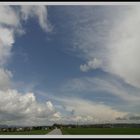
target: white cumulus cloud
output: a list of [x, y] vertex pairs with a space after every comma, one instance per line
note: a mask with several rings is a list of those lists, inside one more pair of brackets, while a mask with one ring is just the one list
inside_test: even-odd
[[[20, 121], [20, 120], [25, 120], [27, 119], [31, 121], [32, 123], [33, 124], [28, 123], [28, 125], [37, 124], [37, 119], [42, 119], [46, 120], [46, 125], [49, 121], [50, 123], [50, 119], [54, 119], [55, 121], [55, 117], [57, 120], [59, 116], [59, 112], [56, 111], [55, 108], [51, 102], [52, 101], [47, 101], [45, 105], [45, 103], [41, 103], [37, 102], [36, 98], [34, 94], [35, 93], [28, 93], [24, 94], [20, 93], [16, 90], [12, 89], [7, 89], [9, 90], [1, 91], [0, 92], [0, 115], [0, 121], [3, 122], [3, 123], [8, 121], [12, 123], [15, 120]], [[22, 125], [24, 125], [24, 121], [22, 123]]]
[[59, 119], [59, 114], [55, 109], [55, 108], [51, 102], [52, 101], [49, 101], [45, 103], [39, 103], [36, 99], [35, 95], [32, 93], [26, 92], [28, 93], [22, 94], [24, 93], [19, 93], [16, 89], [12, 89], [12, 83], [13, 85], [12, 77], [14, 76], [11, 71], [6, 68], [7, 63], [8, 65], [8, 60], [11, 56], [12, 52], [12, 49], [16, 40], [16, 36], [19, 35], [24, 32], [22, 25], [23, 20], [27, 20], [30, 18], [36, 17], [38, 20], [40, 27], [45, 31], [49, 31], [47, 16], [47, 10], [46, 6], [10, 6], [6, 5], [8, 6], [0, 6], [0, 121], [1, 123], [12, 124], [31, 125], [37, 124], [37, 122], [46, 122], [46, 124], [50, 122], [49, 118], [51, 118], [55, 120], [55, 118]]
[[[81, 53], [82, 60], [83, 58], [86, 62], [86, 64], [82, 64], [80, 67], [81, 70], [85, 72], [91, 69], [99, 68], [105, 71], [115, 75], [121, 78], [127, 83], [131, 85], [140, 88], [140, 74], [139, 76], [140, 66], [139, 61], [140, 57], [139, 53], [140, 49], [140, 32], [139, 28], [140, 18], [140, 10], [139, 6], [133, 5], [135, 6], [99, 6], [98, 8], [95, 6], [83, 9], [78, 13], [77, 9], [77, 16], [72, 15], [77, 25], [74, 26], [74, 35], [75, 39], [74, 44], [74, 48], [79, 50], [77, 51]], [[95, 61], [95, 58], [100, 61]]]
[[81, 71], [85, 72], [89, 70], [94, 69], [100, 68], [101, 64], [101, 61], [99, 59], [95, 58], [92, 60], [91, 60], [86, 64], [80, 65], [80, 67]]

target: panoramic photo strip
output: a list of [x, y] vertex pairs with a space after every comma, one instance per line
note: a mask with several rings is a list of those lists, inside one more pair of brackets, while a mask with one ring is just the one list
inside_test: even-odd
[[64, 136], [71, 135], [71, 136], [78, 135], [100, 135], [140, 135], [140, 27], [140, 3], [131, 5], [129, 4], [97, 4], [93, 2], [88, 4], [55, 4], [49, 4], [45, 3], [40, 4], [34, 3], [27, 3], [3, 4], [1, 1], [0, 6], [0, 135], [42, 135], [46, 137], [60, 135]]

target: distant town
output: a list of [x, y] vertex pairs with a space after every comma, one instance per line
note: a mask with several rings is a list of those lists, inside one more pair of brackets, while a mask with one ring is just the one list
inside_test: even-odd
[[20, 132], [25, 131], [40, 130], [52, 130], [56, 128], [62, 129], [65, 128], [140, 128], [140, 124], [131, 124], [121, 123], [115, 124], [108, 123], [104, 124], [83, 124], [85, 125], [81, 124], [83, 125], [77, 124], [55, 124], [48, 126], [50, 125], [46, 126], [48, 125], [44, 126], [12, 126], [4, 125], [0, 125], [0, 132]]

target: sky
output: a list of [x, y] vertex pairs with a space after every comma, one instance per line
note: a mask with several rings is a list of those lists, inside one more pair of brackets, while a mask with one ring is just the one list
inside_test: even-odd
[[140, 57], [139, 53], [140, 49], [140, 31], [139, 27], [140, 19], [140, 9], [138, 5], [90, 5], [86, 6], [82, 5], [19, 5], [0, 5], [0, 124], [29, 126], [30, 125], [51, 125], [55, 123], [76, 124], [113, 123], [140, 123], [140, 65], [139, 61]]

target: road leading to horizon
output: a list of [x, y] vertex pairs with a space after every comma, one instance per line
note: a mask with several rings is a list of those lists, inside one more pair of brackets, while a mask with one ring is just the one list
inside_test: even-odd
[[47, 135], [62, 135], [62, 133], [60, 129], [55, 128], [55, 129], [48, 133]]

